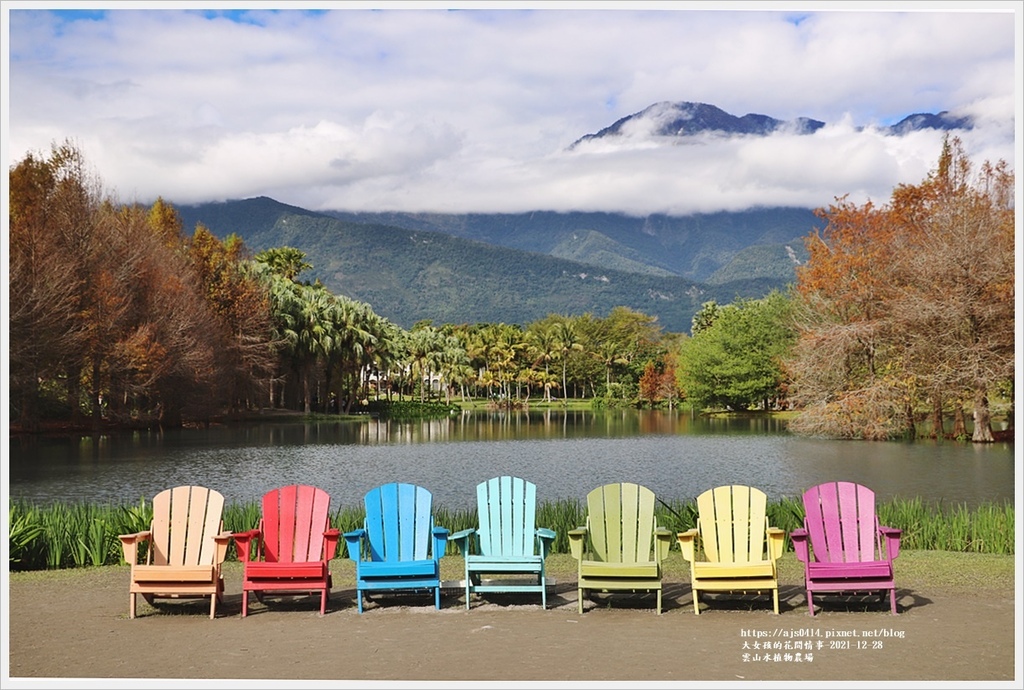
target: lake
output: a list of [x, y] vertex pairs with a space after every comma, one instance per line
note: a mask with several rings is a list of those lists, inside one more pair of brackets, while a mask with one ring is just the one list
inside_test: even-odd
[[771, 499], [798, 498], [807, 487], [826, 481], [847, 480], [873, 487], [880, 500], [899, 497], [975, 505], [984, 501], [1013, 501], [1016, 487], [1013, 443], [976, 444], [947, 441], [873, 442], [812, 439], [789, 435], [782, 420], [762, 417], [707, 418], [689, 413], [626, 410], [602, 412], [545, 410], [541, 412], [466, 412], [438, 420], [402, 422], [371, 419], [309, 423], [269, 421], [197, 429], [38, 437], [12, 437], [9, 442], [9, 496], [46, 504], [53, 502], [133, 503], [174, 485], [197, 484], [220, 490], [229, 503], [255, 501], [270, 489], [293, 483], [316, 484], [332, 495], [332, 507], [359, 506], [368, 489], [393, 481], [421, 484], [433, 493], [437, 504], [455, 510], [475, 507], [475, 485], [503, 473], [521, 476], [537, 484], [539, 501], [569, 498], [582, 500], [591, 489], [609, 482], [628, 481], [648, 486], [663, 500], [687, 500], [712, 487], [731, 483], [757, 486]]

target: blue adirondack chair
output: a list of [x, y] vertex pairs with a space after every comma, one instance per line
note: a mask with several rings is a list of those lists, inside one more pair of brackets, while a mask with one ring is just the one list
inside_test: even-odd
[[[518, 477], [502, 476], [477, 484], [478, 515], [479, 527], [462, 530], [449, 536], [449, 541], [457, 543], [464, 558], [465, 568], [465, 608], [470, 609], [471, 594], [489, 592], [537, 592], [541, 594], [542, 608], [546, 608], [546, 590], [545, 561], [556, 535], [553, 530], [535, 527], [536, 489], [535, 484]], [[484, 583], [484, 574], [528, 576], [525, 581]]]
[[348, 555], [356, 564], [356, 593], [358, 612], [363, 612], [363, 598], [371, 592], [422, 590], [434, 590], [435, 608], [440, 609], [440, 559], [444, 556], [449, 529], [435, 526], [432, 511], [432, 494], [425, 488], [405, 483], [391, 483], [369, 490], [364, 499], [366, 514], [364, 527], [344, 534]]

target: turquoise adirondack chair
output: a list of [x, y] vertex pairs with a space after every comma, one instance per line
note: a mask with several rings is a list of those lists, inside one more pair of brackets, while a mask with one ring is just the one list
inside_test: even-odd
[[[449, 541], [457, 543], [464, 558], [465, 568], [465, 608], [470, 609], [472, 593], [499, 592], [540, 592], [542, 607], [546, 609], [546, 589], [545, 561], [556, 535], [552, 529], [535, 527], [536, 499], [536, 488], [533, 483], [517, 477], [500, 476], [477, 485], [478, 518], [479, 527], [462, 530], [449, 536]], [[484, 582], [484, 574], [528, 576], [517, 582]]]
[[589, 591], [655, 591], [657, 596], [657, 613], [662, 613], [662, 563], [668, 556], [672, 535], [669, 530], [658, 526], [655, 515], [655, 494], [648, 488], [632, 483], [606, 484], [593, 490], [587, 496], [588, 513], [586, 526], [569, 531], [570, 551], [578, 563], [578, 612], [583, 613], [583, 602]]
[[434, 525], [432, 510], [432, 495], [427, 489], [407, 483], [391, 483], [372, 489], [365, 495], [364, 502], [366, 513], [364, 527], [344, 534], [348, 555], [356, 564], [357, 609], [362, 614], [364, 597], [372, 593], [392, 591], [433, 590], [436, 608], [440, 610], [440, 559], [444, 556], [449, 529]]

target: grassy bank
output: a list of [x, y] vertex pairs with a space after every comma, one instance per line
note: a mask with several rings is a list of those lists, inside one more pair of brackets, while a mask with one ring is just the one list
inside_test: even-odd
[[[122, 564], [122, 550], [116, 535], [148, 530], [152, 517], [152, 506], [146, 501], [123, 505], [65, 504], [37, 505], [27, 501], [11, 500], [10, 507], [10, 570], [54, 570], [80, 567]], [[881, 524], [902, 529], [902, 550], [952, 552], [1013, 556], [1015, 547], [1015, 515], [1012, 503], [986, 503], [973, 508], [960, 504], [927, 503], [919, 499], [896, 499], [877, 504]], [[568, 531], [586, 522], [586, 507], [583, 501], [562, 499], [538, 505], [537, 524], [557, 531], [553, 554], [568, 557]], [[696, 501], [692, 500], [660, 503], [657, 510], [659, 524], [675, 532], [695, 527]], [[769, 503], [768, 510], [771, 525], [789, 532], [802, 525], [803, 509], [799, 499], [783, 499]], [[224, 512], [225, 530], [235, 532], [254, 528], [260, 520], [259, 502], [254, 502], [227, 505]], [[439, 505], [435, 511], [435, 522], [453, 532], [478, 525], [475, 509], [452, 510]], [[331, 514], [331, 525], [345, 532], [362, 526], [364, 512], [361, 507], [344, 507]], [[231, 548], [228, 560], [237, 558]]]

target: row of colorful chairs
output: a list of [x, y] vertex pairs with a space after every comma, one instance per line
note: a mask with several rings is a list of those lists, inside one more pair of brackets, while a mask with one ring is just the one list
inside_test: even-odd
[[[440, 561], [449, 542], [457, 544], [463, 557], [465, 607], [469, 609], [473, 595], [494, 592], [532, 592], [540, 595], [542, 608], [547, 608], [546, 560], [557, 533], [536, 525], [536, 486], [523, 478], [503, 475], [477, 485], [477, 526], [454, 533], [434, 523], [432, 494], [422, 486], [393, 482], [372, 489], [364, 496], [365, 518], [363, 527], [343, 534], [329, 523], [330, 496], [317, 486], [291, 485], [270, 490], [262, 498], [259, 526], [241, 533], [223, 531], [223, 494], [202, 486], [181, 486], [158, 493], [153, 500], [153, 520], [150, 530], [120, 536], [125, 560], [130, 564], [129, 617], [135, 618], [137, 594], [152, 604], [158, 598], [209, 597], [211, 619], [225, 592], [221, 566], [233, 541], [243, 566], [241, 616], [246, 617], [250, 592], [262, 603], [267, 595], [320, 594], [320, 615], [324, 615], [332, 584], [330, 565], [342, 541], [355, 566], [357, 608], [362, 614], [364, 598], [386, 592], [431, 591], [436, 609], [441, 607]], [[706, 592], [772, 592], [774, 614], [779, 612], [777, 561], [784, 550], [785, 532], [768, 524], [766, 494], [757, 488], [740, 485], [718, 486], [698, 496], [696, 527], [676, 534], [656, 523], [654, 491], [625, 481], [597, 487], [587, 495], [587, 524], [568, 532], [570, 550], [577, 563], [578, 612], [592, 592], [655, 591], [659, 615], [662, 610], [662, 567], [674, 538], [689, 564], [694, 613], [700, 614], [700, 594]], [[814, 616], [814, 593], [877, 592], [889, 595], [891, 612], [897, 614], [893, 562], [899, 552], [901, 530], [879, 525], [873, 492], [863, 485], [841, 481], [816, 485], [803, 493], [804, 526], [789, 533], [798, 559], [804, 563], [804, 583], [810, 615]]]

